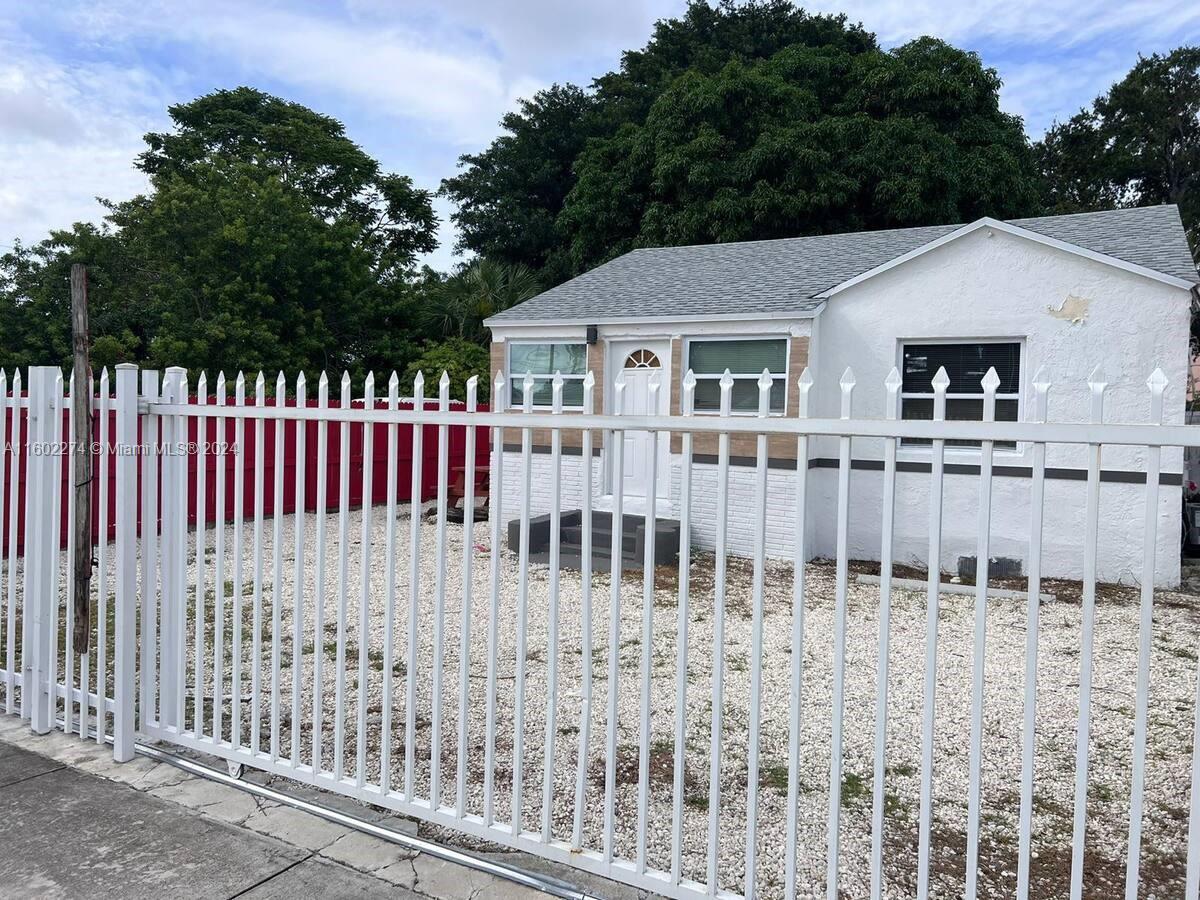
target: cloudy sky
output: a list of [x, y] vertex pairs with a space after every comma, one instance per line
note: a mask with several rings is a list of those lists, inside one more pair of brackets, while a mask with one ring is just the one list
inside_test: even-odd
[[[409, 174], [421, 185], [434, 190], [462, 153], [480, 149], [495, 135], [497, 119], [518, 98], [556, 81], [582, 82], [617, 65], [620, 50], [643, 45], [655, 19], [680, 13], [685, 0], [345, 0], [325, 2], [111, 0], [107, 2], [0, 0], [0, 252], [17, 240], [36, 241], [50, 228], [101, 216], [96, 196], [123, 200], [145, 186], [131, 164], [146, 131], [167, 128], [166, 107], [218, 88], [249, 84], [343, 119], [351, 136], [393, 171]], [[941, 0], [864, 0], [838, 3], [819, 0], [808, 9], [845, 13], [876, 33], [887, 47], [929, 33], [978, 52], [1004, 79], [1003, 105], [1024, 117], [1030, 134], [1038, 137], [1054, 119], [1068, 116], [1127, 71], [1137, 56], [1200, 41], [1200, 4], [1192, 0], [1017, 0], [951, 4]], [[439, 200], [443, 244], [429, 261], [440, 268], [453, 263], [449, 205]]]

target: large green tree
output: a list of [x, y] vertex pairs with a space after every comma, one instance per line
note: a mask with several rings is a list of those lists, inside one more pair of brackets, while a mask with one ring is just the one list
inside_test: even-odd
[[554, 255], [560, 243], [554, 222], [575, 180], [573, 166], [588, 139], [602, 133], [595, 97], [574, 85], [554, 86], [520, 102], [520, 109], [506, 114], [501, 121], [503, 132], [484, 153], [463, 155], [460, 160], [463, 171], [443, 182], [443, 192], [458, 204], [454, 217], [460, 233], [459, 247], [502, 263], [521, 264], [540, 271], [555, 263]]
[[[692, 1], [681, 17], [658, 22], [645, 48], [624, 53], [619, 69], [596, 78], [590, 90], [557, 88], [503, 121], [505, 133], [484, 152], [462, 158], [463, 172], [442, 186], [457, 203], [463, 245], [480, 253], [532, 266], [549, 285], [635, 246], [755, 239], [833, 231], [959, 221], [984, 215], [1011, 216], [1037, 212], [1035, 165], [1020, 120], [999, 110], [999, 77], [974, 55], [927, 37], [885, 53], [869, 32], [839, 16], [810, 15], [786, 0], [725, 1], [715, 5]], [[554, 191], [538, 190], [545, 172], [553, 172]], [[535, 221], [538, 229], [503, 230]], [[568, 97], [574, 119], [561, 113]]]
[[1128, 74], [1086, 108], [1065, 122], [1055, 124], [1035, 147], [1049, 207], [1056, 211], [1084, 211], [1122, 205], [1178, 204], [1194, 250], [1200, 249], [1200, 46], [1184, 46], [1164, 55], [1141, 57]]
[[[127, 359], [199, 369], [350, 369], [355, 372], [402, 369], [419, 351], [423, 338], [420, 293], [412, 275], [417, 253], [433, 249], [436, 223], [429, 193], [415, 188], [407, 177], [387, 174], [347, 136], [337, 121], [250, 88], [216, 92], [169, 110], [176, 127], [171, 132], [147, 135], [148, 148], [137, 164], [151, 176], [149, 193], [110, 205], [105, 228], [79, 226], [0, 259], [0, 323], [7, 338], [0, 345], [0, 365], [65, 358], [69, 351], [66, 270], [74, 260], [89, 264], [91, 321], [98, 363]], [[10, 332], [28, 336], [17, 342], [7, 339]]]
[[171, 132], [146, 134], [147, 150], [138, 157], [138, 166], [156, 180], [203, 178], [207, 164], [237, 162], [271, 175], [304, 199], [314, 215], [353, 226], [357, 231], [356, 240], [381, 275], [390, 276], [407, 273], [417, 253], [434, 250], [436, 221], [428, 192], [416, 189], [409, 177], [382, 172], [380, 165], [346, 135], [341, 121], [247, 86], [229, 90], [219, 90], [185, 104], [168, 107], [175, 128]]
[[92, 360], [97, 368], [141, 357], [153, 315], [140, 300], [152, 275], [111, 228], [77, 223], [72, 229], [56, 231], [34, 246], [17, 245], [9, 252], [0, 256], [0, 368], [58, 363], [69, 364], [71, 353], [69, 270], [73, 261], [88, 262], [90, 331], [92, 336]]
[[644, 48], [623, 53], [619, 69], [596, 78], [594, 88], [612, 130], [627, 122], [643, 123], [657, 98], [676, 78], [688, 72], [716, 75], [733, 59], [746, 63], [769, 58], [789, 47], [831, 48], [853, 55], [878, 49], [875, 36], [842, 15], [812, 15], [788, 0], [722, 0], [714, 5], [700, 0], [691, 0], [680, 18], [659, 20]]
[[327, 220], [315, 214], [304, 196], [271, 173], [239, 161], [222, 160], [198, 165], [184, 177], [173, 175], [156, 178], [154, 195], [118, 205], [111, 215], [125, 239], [135, 241], [155, 270], [143, 301], [156, 317], [144, 357], [154, 365], [212, 366], [289, 371], [317, 367], [358, 367], [377, 326], [377, 308], [388, 292], [374, 276], [371, 257], [354, 223], [338, 219]]
[[1017, 216], [1036, 212], [1037, 193], [1031, 154], [1020, 120], [999, 110], [999, 77], [975, 56], [928, 37], [889, 51], [850, 52], [838, 47], [789, 46], [765, 60], [748, 63], [735, 59], [712, 75], [692, 70], [678, 77], [656, 98], [643, 125], [626, 124], [614, 137], [592, 142], [576, 162], [577, 181], [558, 220], [577, 271], [638, 246], [744, 240], [971, 220], [982, 215]]
[[443, 182], [442, 191], [458, 204], [454, 218], [460, 233], [460, 247], [502, 262], [524, 264], [537, 271], [548, 286], [576, 273], [559, 219], [567, 197], [576, 184], [578, 159], [590, 140], [616, 137], [627, 125], [643, 126], [655, 100], [675, 79], [689, 72], [714, 75], [732, 59], [749, 62], [770, 57], [789, 46], [832, 47], [853, 54], [875, 49], [874, 37], [841, 16], [810, 15], [786, 0], [752, 0], [742, 3], [725, 0], [715, 6], [693, 0], [681, 17], [658, 22], [646, 47], [624, 53], [619, 70], [598, 77], [588, 90], [574, 85], [555, 86], [537, 94], [501, 120], [502, 133], [485, 151], [460, 157], [461, 173]]

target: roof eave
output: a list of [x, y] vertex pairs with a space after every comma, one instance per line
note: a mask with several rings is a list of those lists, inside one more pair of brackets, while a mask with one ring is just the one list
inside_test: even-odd
[[810, 309], [804, 310], [750, 313], [696, 314], [665, 316], [639, 316], [547, 318], [543, 319], [504, 318], [500, 316], [493, 316], [484, 320], [483, 325], [488, 328], [501, 327], [526, 327], [605, 325], [623, 325], [653, 323], [727, 322], [760, 321], [783, 319], [807, 319], [817, 317], [825, 307], [824, 298], [818, 297], [812, 299], [821, 301]]

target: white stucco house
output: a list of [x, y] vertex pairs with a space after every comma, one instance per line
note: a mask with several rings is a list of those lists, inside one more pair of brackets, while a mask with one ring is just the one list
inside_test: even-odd
[[[735, 374], [734, 413], [751, 414], [758, 404], [755, 382], [765, 366], [776, 376], [772, 413], [796, 415], [796, 380], [806, 365], [815, 379], [811, 415], [837, 416], [840, 374], [850, 365], [856, 374], [855, 417], [884, 416], [884, 380], [894, 365], [902, 371], [902, 418], [931, 417], [931, 377], [941, 365], [951, 375], [948, 418], [980, 417], [980, 377], [993, 364], [1001, 377], [996, 417], [1021, 420], [1029, 411], [1033, 374], [1042, 366], [1050, 378], [1049, 421], [1078, 422], [1088, 418], [1087, 374], [1099, 363], [1107, 374], [1106, 422], [1145, 422], [1150, 408], [1145, 380], [1157, 365], [1167, 374], [1166, 421], [1184, 422], [1190, 317], [1199, 279], [1176, 207], [1160, 206], [1083, 214], [739, 243], [634, 250], [491, 318], [493, 371], [502, 371], [514, 387], [528, 370], [539, 380], [534, 402], [549, 402], [549, 379], [557, 369], [566, 379], [565, 404], [579, 404], [586, 370], [596, 375], [597, 411], [607, 411], [613, 377], [625, 370], [627, 412], [647, 411], [646, 374], [657, 366], [670, 386], [660, 393], [660, 414], [678, 410], [682, 373], [695, 371], [697, 415], [716, 412], [718, 377], [727, 367]], [[1099, 576], [1106, 581], [1133, 581], [1140, 570], [1145, 451], [1106, 448], [1102, 464]], [[1085, 448], [1050, 446], [1048, 453], [1042, 572], [1048, 577], [1079, 577], [1083, 569]], [[996, 448], [991, 555], [1023, 571], [1028, 552], [1031, 448], [1014, 443]], [[976, 554], [979, 449], [952, 445], [947, 449], [941, 569], [957, 572], [961, 561]], [[923, 566], [928, 543], [929, 447], [904, 441], [899, 448], [895, 560]], [[853, 447], [849, 550], [854, 558], [879, 559], [883, 441], [860, 439]], [[662, 517], [677, 515], [680, 443], [640, 436], [626, 440], [624, 494], [630, 506], [654, 490]], [[838, 461], [835, 439], [816, 439], [811, 452], [808, 520], [812, 556], [833, 556]], [[770, 446], [768, 552], [790, 557], [794, 517], [795, 443], [782, 440]], [[1159, 537], [1159, 583], [1178, 583], [1183, 452], [1164, 452]], [[733, 438], [729, 536], [735, 553], [752, 550], [753, 437]], [[612, 493], [610, 452], [600, 439], [593, 460], [582, 460], [577, 448], [563, 463], [563, 509], [577, 506], [588, 489], [601, 510]], [[715, 532], [715, 442], [696, 437], [692, 545], [711, 548]], [[535, 435], [533, 511], [549, 508], [548, 439]], [[509, 453], [498, 485], [506, 511], [515, 514], [522, 486], [519, 456]], [[658, 482], [649, 485], [642, 460], [659, 453]]]

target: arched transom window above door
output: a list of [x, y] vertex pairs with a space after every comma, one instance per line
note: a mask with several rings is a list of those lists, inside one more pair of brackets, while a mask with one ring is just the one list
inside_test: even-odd
[[661, 368], [661, 363], [657, 355], [652, 351], [648, 349], [638, 349], [629, 354], [625, 361], [623, 368], [628, 369], [648, 369]]

